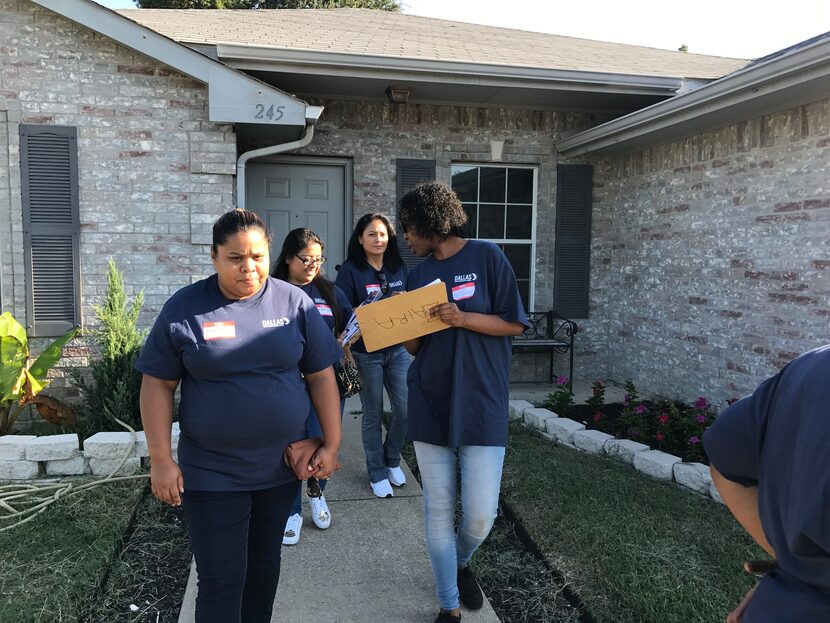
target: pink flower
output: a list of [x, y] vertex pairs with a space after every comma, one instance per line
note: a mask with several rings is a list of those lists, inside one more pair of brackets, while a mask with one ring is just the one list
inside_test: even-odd
[[601, 412], [595, 412], [593, 416], [594, 421], [598, 422], [599, 421], [602, 419], [603, 415]]
[[689, 441], [689, 444], [694, 445], [696, 445], [700, 443], [700, 439], [696, 436], [691, 436], [688, 441]]
[[707, 409], [709, 406], [708, 400], [704, 396], [698, 397], [694, 404], [694, 409]]
[[669, 416], [664, 413], [660, 415], [658, 419], [659, 419], [660, 424], [667, 424], [669, 420]]
[[563, 386], [567, 384], [569, 379], [565, 376], [558, 376], [556, 380], [556, 384], [559, 386]]
[[698, 414], [695, 418], [698, 424], [705, 424], [706, 422], [706, 416], [703, 414]]
[[658, 432], [655, 436], [655, 438], [656, 440], [661, 442], [665, 440], [665, 436], [662, 432]]
[[634, 413], [636, 414], [640, 414], [644, 413], [648, 409], [643, 405], [641, 404], [636, 407], [635, 406]]

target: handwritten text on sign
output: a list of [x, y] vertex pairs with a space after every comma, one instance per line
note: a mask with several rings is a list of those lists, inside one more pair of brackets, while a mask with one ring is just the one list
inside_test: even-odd
[[436, 283], [409, 292], [356, 308], [355, 312], [366, 349], [371, 352], [415, 338], [449, 328], [446, 324], [436, 317], [429, 317], [429, 309], [448, 300], [445, 283]]

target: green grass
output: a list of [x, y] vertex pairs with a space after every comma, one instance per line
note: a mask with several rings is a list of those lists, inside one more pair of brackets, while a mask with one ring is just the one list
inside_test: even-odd
[[502, 494], [536, 544], [586, 604], [596, 623], [683, 623], [723, 621], [754, 581], [740, 569], [744, 560], [764, 557], [762, 552], [742, 530], [723, 506], [671, 484], [655, 481], [618, 462], [558, 446], [529, 430], [514, 424], [505, 463]]
[[145, 483], [141, 480], [106, 485], [56, 503], [35, 519], [14, 529], [0, 533], [0, 551], [3, 557], [0, 572], [0, 621], [19, 623], [75, 623], [84, 620], [95, 599], [111, 559], [119, 546]]

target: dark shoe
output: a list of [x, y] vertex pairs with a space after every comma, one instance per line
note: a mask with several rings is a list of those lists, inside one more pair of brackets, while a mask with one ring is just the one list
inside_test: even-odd
[[469, 566], [458, 569], [457, 582], [461, 603], [467, 608], [471, 610], [477, 610], [482, 608], [483, 604], [483, 596], [474, 574]]
[[458, 616], [453, 615], [449, 612], [444, 611], [440, 611], [438, 616], [434, 623], [460, 623], [461, 619], [460, 613]]

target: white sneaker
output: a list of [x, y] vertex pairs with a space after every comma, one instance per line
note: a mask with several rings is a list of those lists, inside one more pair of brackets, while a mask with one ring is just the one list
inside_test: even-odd
[[376, 497], [383, 498], [389, 498], [393, 497], [393, 492], [392, 488], [388, 479], [384, 479], [376, 483], [375, 482], [371, 483], [372, 489]]
[[283, 545], [294, 545], [299, 542], [303, 519], [301, 514], [293, 514], [288, 519], [286, 523], [283, 539]]
[[324, 496], [317, 498], [315, 497], [309, 498], [311, 509], [311, 514], [314, 524], [320, 529], [324, 530], [330, 527], [331, 521], [331, 514]]
[[406, 484], [406, 478], [404, 473], [400, 467], [387, 467], [388, 479], [393, 486], [400, 487]]

